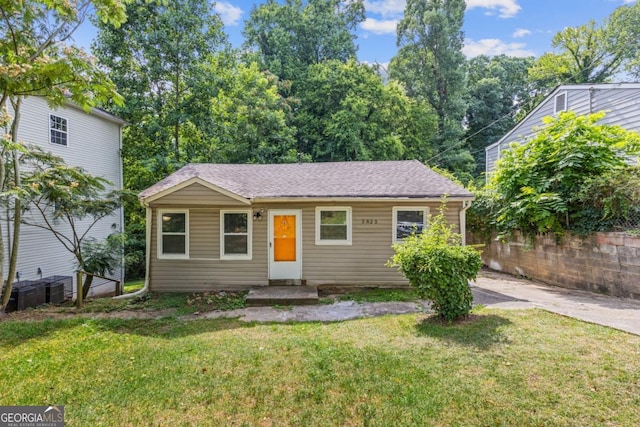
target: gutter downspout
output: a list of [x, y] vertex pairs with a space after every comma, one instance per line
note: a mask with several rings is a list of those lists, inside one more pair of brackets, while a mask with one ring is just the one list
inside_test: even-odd
[[152, 209], [143, 202], [143, 205], [146, 209], [146, 234], [145, 238], [146, 244], [145, 256], [146, 254], [145, 265], [145, 279], [143, 288], [135, 292], [113, 297], [113, 299], [126, 299], [135, 297], [143, 295], [149, 291], [150, 269], [151, 247], [151, 236], [152, 214]]
[[[119, 128], [119, 146], [118, 150], [119, 170], [119, 188], [121, 191], [124, 186], [123, 167], [123, 141], [122, 137], [123, 133], [123, 124]], [[125, 272], [126, 269], [125, 264], [125, 244], [123, 240], [122, 245], [122, 251], [121, 264], [120, 279], [123, 287], [124, 286]], [[122, 203], [120, 208], [119, 221], [120, 222], [119, 226], [120, 232], [124, 234], [124, 203]]]
[[467, 201], [463, 201], [462, 204], [462, 208], [459, 213], [460, 228], [460, 232], [462, 239], [462, 245], [466, 247], [466, 210], [471, 206], [472, 202], [473, 201], [469, 200]]

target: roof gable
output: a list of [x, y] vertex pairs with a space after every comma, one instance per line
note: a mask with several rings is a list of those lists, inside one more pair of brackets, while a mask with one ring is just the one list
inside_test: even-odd
[[[485, 151], [491, 150], [495, 147], [500, 145], [524, 127], [526, 136], [530, 134], [526, 127], [531, 125], [529, 121], [531, 117], [535, 117], [537, 112], [549, 104], [554, 102], [555, 96], [565, 91], [579, 91], [602, 90], [616, 90], [623, 91], [640, 89], [640, 83], [602, 83], [598, 84], [567, 84], [558, 86], [550, 93], [531, 111], [511, 129], [497, 141], [485, 147]], [[538, 126], [542, 123], [536, 122], [534, 126]]]
[[473, 195], [462, 187], [414, 160], [410, 161], [349, 162], [282, 164], [190, 164], [140, 193], [140, 199], [147, 202], [158, 199], [196, 181], [229, 196], [244, 200], [308, 198], [320, 199], [335, 198], [438, 198], [445, 194], [453, 198], [472, 199]]

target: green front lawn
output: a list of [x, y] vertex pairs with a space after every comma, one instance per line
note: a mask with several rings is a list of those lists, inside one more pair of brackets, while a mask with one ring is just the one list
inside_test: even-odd
[[421, 315], [390, 316], [336, 323], [248, 324], [231, 319], [185, 321], [171, 317], [158, 320], [80, 319], [33, 321], [0, 321], [0, 402], [4, 405], [31, 405], [64, 404], [67, 426], [212, 425], [373, 425], [512, 426], [573, 425], [640, 425], [640, 337], [535, 310], [505, 311], [482, 309], [460, 325], [444, 326]]

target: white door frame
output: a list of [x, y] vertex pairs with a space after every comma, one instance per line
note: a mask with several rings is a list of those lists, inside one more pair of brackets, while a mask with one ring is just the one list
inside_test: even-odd
[[[302, 277], [302, 210], [298, 209], [269, 209], [269, 216], [268, 232], [269, 280], [300, 280]], [[274, 217], [278, 215], [295, 215], [296, 219], [296, 261], [274, 261], [274, 239], [273, 235], [274, 229]]]

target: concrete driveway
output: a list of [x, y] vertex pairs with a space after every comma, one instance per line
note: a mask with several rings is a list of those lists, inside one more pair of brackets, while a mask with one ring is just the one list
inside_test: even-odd
[[613, 297], [603, 295], [551, 286], [494, 272], [483, 271], [472, 287], [475, 303], [494, 308], [541, 308], [554, 313], [640, 335], [640, 301]]
[[[548, 286], [535, 282], [489, 271], [483, 271], [472, 287], [475, 303], [491, 308], [514, 309], [541, 308], [555, 313], [598, 324], [640, 335], [640, 301], [612, 297]], [[326, 305], [298, 306], [281, 308], [273, 307], [252, 307], [230, 311], [220, 311], [201, 314], [197, 317], [213, 318], [224, 317], [237, 317], [244, 321], [275, 322], [298, 321], [341, 321], [358, 318], [394, 314], [402, 314], [429, 311], [429, 302], [401, 302], [359, 303], [352, 301], [343, 301]]]

